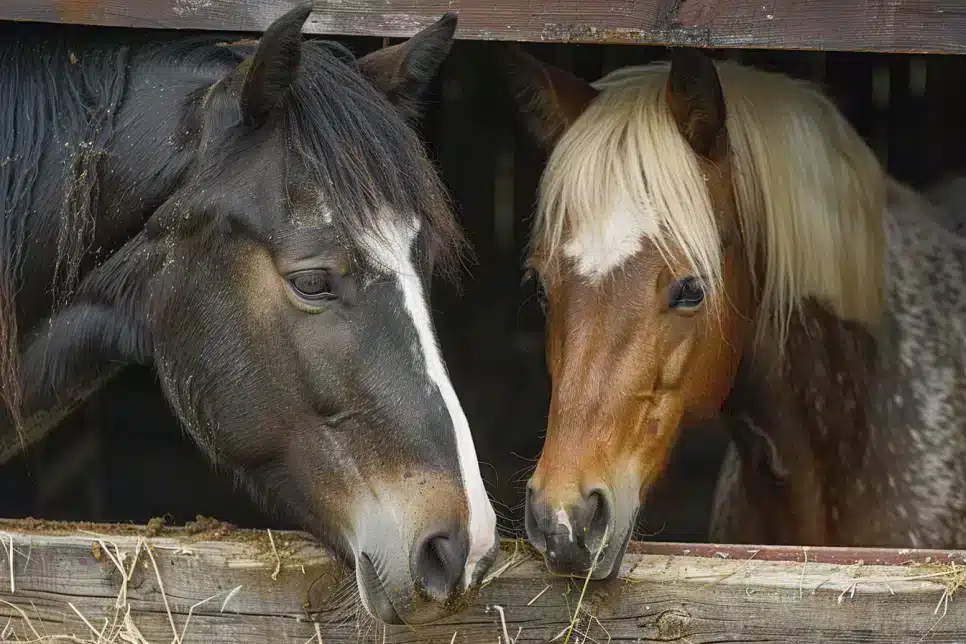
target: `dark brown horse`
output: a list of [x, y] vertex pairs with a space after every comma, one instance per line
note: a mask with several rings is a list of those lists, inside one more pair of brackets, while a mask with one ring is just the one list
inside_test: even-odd
[[734, 442], [719, 485], [711, 538], [723, 541], [812, 544], [963, 547], [966, 541], [966, 243], [937, 225], [938, 212], [926, 199], [891, 180], [866, 145], [831, 103], [808, 84], [729, 63], [716, 64], [696, 50], [674, 50], [671, 63], [619, 70], [593, 86], [516, 50], [511, 72], [532, 128], [552, 150], [543, 178], [529, 264], [541, 278], [548, 307], [548, 356], [553, 386], [546, 442], [528, 490], [527, 533], [556, 571], [605, 577], [616, 572], [644, 496], [664, 467], [680, 429], [722, 412]]
[[63, 27], [2, 25], [0, 36], [0, 300], [6, 445], [35, 441], [49, 425], [51, 411], [68, 406], [119, 363], [154, 364], [167, 397], [190, 435], [213, 461], [242, 479], [257, 498], [284, 511], [354, 565], [363, 604], [385, 622], [423, 622], [450, 613], [454, 599], [475, 588], [495, 554], [495, 517], [483, 487], [470, 432], [440, 355], [427, 303], [433, 265], [452, 265], [462, 239], [435, 171], [406, 119], [417, 116], [419, 98], [449, 50], [457, 19], [451, 14], [404, 43], [357, 60], [335, 43], [302, 42], [301, 28], [311, 9], [304, 4], [274, 22], [257, 44], [225, 44], [226, 36], [177, 37]]

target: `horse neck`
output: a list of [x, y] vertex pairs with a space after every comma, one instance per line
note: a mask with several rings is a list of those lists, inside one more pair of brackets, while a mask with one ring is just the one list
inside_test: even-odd
[[966, 458], [966, 421], [959, 418], [966, 406], [966, 374], [962, 320], [966, 318], [966, 304], [953, 306], [948, 290], [966, 285], [966, 242], [948, 243], [948, 234], [923, 217], [924, 202], [909, 190], [893, 189], [888, 221], [888, 308], [876, 329], [841, 321], [817, 303], [809, 302], [791, 327], [783, 356], [768, 355], [767, 347], [743, 363], [726, 408], [742, 463], [742, 482], [752, 507], [770, 522], [775, 542], [845, 545], [949, 546], [966, 543], [966, 500], [961, 492]]
[[741, 459], [743, 483], [751, 505], [766, 516], [783, 516], [786, 520], [772, 522], [771, 541], [818, 544], [834, 542], [841, 513], [833, 501], [842, 496], [841, 488], [851, 484], [858, 469], [867, 468], [870, 443], [865, 413], [871, 375], [874, 371], [876, 348], [874, 338], [858, 326], [843, 324], [818, 304], [809, 303], [803, 316], [792, 322], [783, 354], [769, 354], [767, 348], [758, 348], [742, 364], [725, 409]]
[[[56, 308], [70, 305], [72, 292], [95, 265], [108, 259], [143, 228], [150, 215], [178, 188], [198, 154], [202, 112], [195, 98], [233, 68], [227, 51], [202, 38], [175, 37], [172, 43], [143, 45], [131, 34], [42, 26], [25, 26], [23, 32], [0, 28], [0, 59], [6, 75], [0, 89], [10, 99], [0, 120], [0, 129], [17, 135], [0, 141], [7, 163], [0, 159], [1, 267], [16, 296], [12, 309], [0, 310], [0, 325], [12, 314], [17, 328], [14, 351], [25, 351], [25, 341]], [[0, 399], [0, 464], [25, 445], [41, 438], [118, 370], [117, 364], [101, 369], [95, 379], [72, 382], [69, 389], [55, 391], [26, 388], [20, 395], [24, 416], [19, 434], [13, 431], [14, 417]], [[10, 348], [1, 346], [0, 363]]]
[[[78, 65], [87, 65], [86, 70], [66, 72], [56, 67], [57, 61], [43, 59], [32, 69], [29, 62], [17, 62], [37, 77], [29, 79], [33, 93], [43, 95], [42, 74], [46, 66], [57, 70], [55, 88], [49, 88], [50, 98], [24, 99], [18, 120], [52, 114], [62, 122], [30, 130], [41, 148], [29, 201], [16, 204], [5, 216], [19, 218], [23, 231], [19, 238], [32, 240], [23, 246], [22, 269], [23, 279], [16, 302], [20, 338], [50, 313], [55, 301], [50, 292], [56, 276], [59, 300], [97, 263], [106, 260], [141, 228], [154, 209], [171, 193], [193, 159], [197, 144], [184, 135], [187, 125], [184, 108], [188, 95], [212, 81], [197, 71], [181, 71], [177, 61], [158, 61], [150, 48], [105, 45], [92, 36], [70, 43]], [[86, 95], [68, 94], [61, 85], [80, 82], [76, 78], [83, 78]], [[65, 43], [50, 41], [48, 58], [52, 58]], [[59, 106], [63, 113], [59, 117], [44, 102]]]

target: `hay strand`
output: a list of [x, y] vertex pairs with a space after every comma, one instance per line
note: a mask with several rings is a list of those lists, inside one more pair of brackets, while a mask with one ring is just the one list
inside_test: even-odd
[[88, 628], [95, 637], [97, 642], [101, 642], [104, 638], [104, 634], [107, 625], [99, 632], [90, 622], [76, 607], [72, 602], [68, 602], [68, 605], [78, 617]]
[[8, 606], [17, 612], [21, 617], [25, 625], [29, 627], [35, 638], [40, 641], [41, 637], [34, 627], [31, 621], [24, 611], [17, 606], [5, 600], [0, 600], [1, 603]]
[[513, 640], [511, 640], [509, 635], [505, 618], [505, 613], [503, 607], [498, 605], [494, 605], [493, 608], [497, 611], [499, 615], [503, 634], [503, 638], [502, 640], [503, 644], [513, 644]]
[[240, 585], [230, 590], [228, 594], [222, 603], [220, 609], [220, 613], [224, 613], [227, 605], [230, 601], [244, 586]]
[[9, 565], [10, 590], [11, 594], [15, 594], [16, 590], [14, 568], [14, 540], [13, 536], [7, 533], [0, 533], [0, 545], [2, 545], [7, 552], [8, 563]]
[[281, 562], [272, 533], [271, 529], [268, 529], [267, 532], [273, 555], [276, 561], [276, 564], [271, 576], [272, 581], [277, 581], [279, 575], [281, 570]]
[[608, 531], [606, 529], [591, 564], [584, 582], [571, 620], [567, 628], [550, 641], [554, 641], [565, 633], [565, 638], [562, 644], [568, 644], [573, 633], [576, 625], [579, 620], [585, 595], [590, 581], [600, 561], [600, 557], [606, 545], [608, 538]]
[[[186, 637], [195, 610], [207, 603], [224, 596], [220, 609], [223, 613], [230, 601], [244, 586], [239, 586], [220, 592], [198, 602], [189, 607], [184, 624], [179, 632], [152, 547], [142, 537], [136, 542], [133, 553], [122, 552], [116, 543], [99, 536], [92, 540], [116, 569], [121, 578], [119, 591], [115, 599], [115, 611], [113, 619], [105, 619], [103, 627], [99, 629], [71, 601], [66, 604], [89, 632], [89, 636], [67, 635], [42, 635], [35, 626], [33, 620], [18, 606], [5, 600], [0, 602], [15, 611], [22, 621], [26, 640], [19, 638], [15, 633], [10, 619], [0, 633], [0, 641], [33, 644], [64, 642], [75, 644], [150, 644], [133, 621], [128, 596], [129, 586], [142, 551], [146, 553], [150, 561], [172, 633], [171, 644], [182, 644]], [[9, 553], [12, 540], [7, 539], [1, 546]], [[316, 623], [316, 639], [322, 644], [321, 631]], [[126, 561], [130, 556], [130, 564]]]
[[[163, 602], [176, 644], [182, 644], [182, 641], [178, 634], [174, 619], [170, 609], [168, 598], [166, 593], [161, 575], [152, 551], [150, 545], [144, 543], [144, 547], [151, 561], [155, 574]], [[138, 543], [143, 543], [143, 541]]]
[[799, 599], [803, 599], [803, 590], [805, 575], [806, 567], [808, 563], [808, 547], [804, 545], [803, 550], [803, 564], [802, 566], [799, 584]]
[[[177, 640], [179, 642], [183, 642], [187, 630], [195, 609], [227, 593], [229, 598], [242, 587], [239, 586], [228, 591], [223, 591], [197, 602], [189, 607], [185, 622], [182, 628], [180, 636]], [[223, 612], [224, 605], [223, 603], [222, 612]]]
[[484, 588], [501, 576], [512, 567], [520, 563], [527, 558], [523, 557], [518, 560], [517, 556], [519, 549], [519, 540], [514, 540], [514, 550], [506, 562], [486, 576], [482, 581], [480, 587]]
[[527, 606], [531, 606], [544, 594], [551, 588], [551, 584], [547, 584], [544, 588], [527, 603]]

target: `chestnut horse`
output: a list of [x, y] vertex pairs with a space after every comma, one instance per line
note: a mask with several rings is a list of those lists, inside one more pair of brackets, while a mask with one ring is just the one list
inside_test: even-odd
[[0, 25], [0, 376], [0, 435], [6, 452], [41, 438], [56, 411], [92, 389], [104, 374], [127, 362], [154, 366], [167, 399], [202, 452], [249, 487], [258, 500], [284, 511], [354, 566], [364, 607], [384, 622], [422, 623], [449, 614], [477, 587], [497, 548], [495, 516], [484, 488], [469, 428], [440, 354], [429, 309], [429, 285], [433, 270], [455, 260], [462, 236], [434, 168], [409, 121], [418, 116], [419, 100], [450, 49], [457, 18], [449, 14], [411, 39], [358, 60], [336, 43], [302, 42], [301, 29], [312, 8], [302, 4], [274, 22], [256, 45], [221, 34], [193, 36], [22, 24]]
[[616, 572], [647, 490], [662, 471], [681, 428], [722, 413], [733, 442], [717, 488], [712, 539], [732, 542], [949, 547], [966, 546], [966, 244], [936, 224], [941, 214], [924, 197], [893, 181], [833, 104], [808, 84], [731, 63], [715, 63], [697, 50], [675, 49], [668, 63], [620, 69], [592, 86], [515, 48], [510, 67], [521, 106], [537, 136], [552, 149], [542, 179], [529, 261], [545, 288], [552, 393], [545, 445], [528, 487], [525, 528], [553, 571], [602, 578]]

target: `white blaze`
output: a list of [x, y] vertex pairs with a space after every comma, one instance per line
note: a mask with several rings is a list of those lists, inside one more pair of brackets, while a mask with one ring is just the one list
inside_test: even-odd
[[558, 524], [564, 526], [568, 532], [569, 539], [572, 543], [574, 540], [574, 532], [569, 517], [562, 505], [556, 510], [556, 520]]
[[464, 576], [464, 588], [469, 586], [479, 562], [495, 545], [496, 516], [485, 490], [469, 425], [448, 375], [437, 343], [421, 281], [412, 260], [413, 245], [420, 228], [420, 221], [413, 219], [411, 226], [400, 222], [382, 225], [380, 235], [363, 241], [376, 265], [393, 274], [403, 297], [404, 306], [414, 325], [418, 339], [415, 349], [423, 358], [429, 380], [437, 387], [453, 424], [461, 477], [467, 493], [469, 520], [469, 549]]
[[611, 212], [587, 221], [582, 221], [575, 227], [563, 247], [563, 254], [575, 262], [577, 271], [583, 277], [593, 280], [602, 279], [640, 251], [642, 238], [654, 234], [654, 217], [638, 208], [622, 203]]

